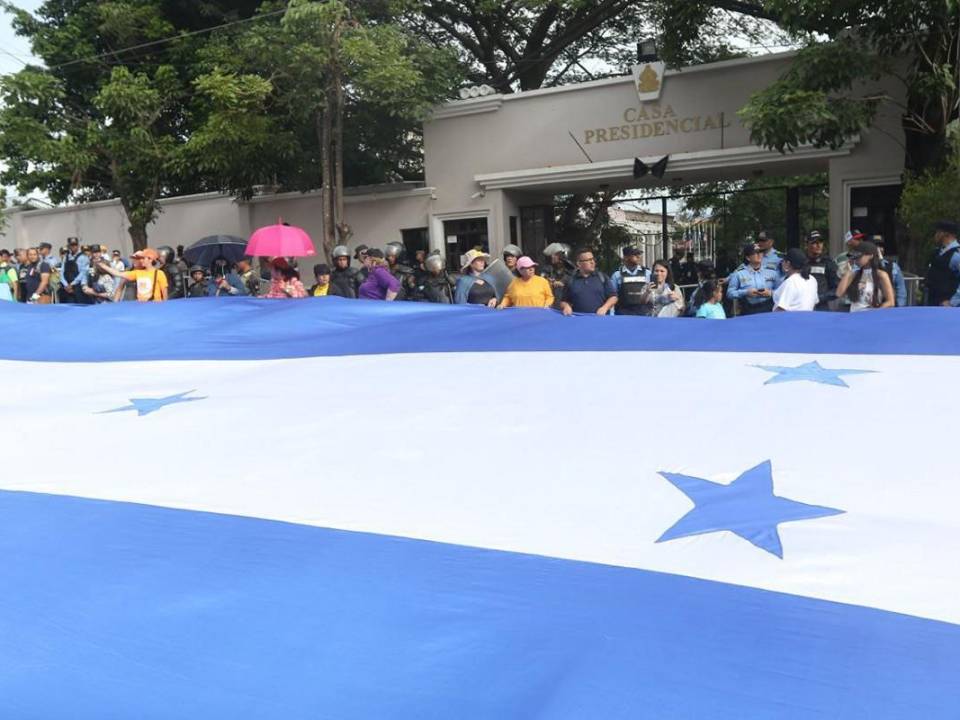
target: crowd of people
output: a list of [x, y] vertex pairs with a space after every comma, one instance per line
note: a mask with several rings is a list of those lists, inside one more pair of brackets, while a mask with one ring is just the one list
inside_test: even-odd
[[[559, 242], [546, 246], [542, 265], [511, 243], [492, 264], [490, 255], [479, 248], [468, 250], [457, 273], [449, 272], [442, 254], [418, 250], [406, 264], [403, 244], [390, 242], [383, 250], [360, 245], [352, 252], [343, 244], [332, 249], [333, 267], [321, 262], [312, 267], [312, 283], [303, 284], [297, 258], [260, 258], [242, 257], [232, 263], [222, 256], [206, 266], [186, 265], [182, 250], [166, 246], [134, 252], [128, 259], [100, 245], [83, 245], [74, 236], [56, 257], [49, 243], [14, 252], [0, 249], [0, 300], [44, 304], [49, 302], [92, 304], [130, 300], [147, 301], [220, 296], [257, 296], [276, 299], [336, 296], [345, 298], [477, 305], [495, 309], [521, 307], [552, 308], [565, 314], [608, 314], [717, 319], [777, 311], [861, 311], [906, 305], [908, 300], [904, 275], [897, 263], [883, 255], [883, 238], [852, 230], [846, 235], [847, 251], [835, 259], [825, 253], [825, 237], [816, 230], [806, 236], [803, 249], [775, 250], [773, 237], [764, 231], [741, 248], [741, 264], [727, 272], [708, 261], [680, 263], [657, 259], [647, 268], [638, 247], [623, 248], [620, 267], [609, 276], [597, 268], [597, 257], [587, 246], [574, 252]], [[936, 224], [936, 246], [925, 277], [925, 304], [960, 307], [960, 247], [957, 223], [945, 220]], [[687, 283], [676, 282], [681, 272]]]

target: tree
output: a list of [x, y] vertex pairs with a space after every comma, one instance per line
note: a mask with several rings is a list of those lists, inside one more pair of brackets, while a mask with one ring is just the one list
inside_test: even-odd
[[[13, 16], [15, 31], [31, 40], [33, 53], [44, 60], [47, 68], [29, 67], [0, 79], [0, 155], [7, 165], [0, 178], [23, 194], [39, 188], [55, 202], [119, 199], [129, 222], [129, 233], [136, 249], [146, 246], [147, 228], [159, 211], [160, 197], [203, 189], [205, 183], [195, 174], [174, 172], [193, 121], [191, 84], [199, 38], [186, 36], [170, 43], [167, 38], [198, 29], [197, 25], [235, 18], [237, 10], [223, 11], [218, 3], [162, 2], [158, 0], [47, 0], [34, 16], [6, 2], [1, 6]], [[241, 11], [249, 2], [229, 4]]]
[[797, 187], [802, 189], [800, 201], [800, 233], [816, 230], [829, 233], [829, 200], [826, 174], [806, 176], [780, 177], [764, 177], [740, 181], [721, 181], [684, 188], [683, 193], [693, 193], [684, 199], [684, 208], [691, 220], [708, 218], [717, 222], [717, 246], [725, 248], [730, 257], [737, 257], [744, 242], [750, 237], [755, 237], [760, 230], [767, 230], [780, 244], [785, 240], [787, 231], [786, 223], [787, 209], [786, 187]]
[[[733, 10], [746, 16], [771, 21], [804, 46], [779, 80], [755, 94], [740, 113], [757, 144], [786, 153], [803, 144], [837, 147], [872, 125], [881, 107], [893, 107], [901, 114], [904, 133], [904, 166], [912, 177], [943, 170], [948, 160], [946, 127], [959, 116], [960, 102], [960, 8], [955, 0], [722, 0], [715, 2], [681, 0], [657, 0], [662, 47], [669, 62], [682, 65], [686, 47], [701, 42], [696, 38], [710, 34], [711, 23], [717, 12]], [[903, 84], [905, 101], [876, 89], [876, 81], [885, 76], [895, 77]], [[900, 250], [909, 258], [916, 258], [912, 242]]]
[[501, 92], [528, 90], [594, 77], [598, 65], [620, 72], [635, 59], [636, 43], [645, 33], [644, 4], [628, 0], [426, 0], [409, 4], [405, 20], [406, 24], [438, 47], [456, 47], [472, 82], [490, 84]]
[[930, 171], [918, 176], [908, 177], [903, 190], [900, 208], [901, 216], [912, 236], [923, 242], [917, 250], [918, 257], [923, 257], [934, 235], [934, 225], [939, 220], [956, 218], [960, 206], [960, 126], [955, 123], [948, 134], [949, 140], [948, 160], [943, 169]]
[[[447, 51], [430, 48], [384, 16], [373, 18], [339, 0], [292, 0], [280, 23], [256, 25], [241, 35], [228, 38], [206, 55], [211, 71], [197, 79], [196, 88], [212, 107], [207, 120], [187, 146], [210, 160], [223, 189], [242, 196], [252, 192], [252, 182], [266, 170], [273, 173], [277, 185], [298, 189], [313, 189], [320, 181], [324, 232], [323, 246], [326, 253], [350, 236], [343, 205], [349, 164], [380, 157], [390, 159], [390, 144], [417, 147], [417, 126], [430, 107], [451, 94], [459, 79], [454, 57]], [[223, 132], [235, 122], [245, 123], [243, 132]], [[389, 132], [376, 137], [385, 126]], [[390, 179], [384, 171], [378, 179]]]

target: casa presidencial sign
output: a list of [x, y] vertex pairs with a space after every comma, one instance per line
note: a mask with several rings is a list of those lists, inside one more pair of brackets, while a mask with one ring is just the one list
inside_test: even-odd
[[730, 120], [721, 112], [711, 114], [687, 115], [676, 112], [672, 105], [655, 103], [626, 108], [622, 115], [622, 124], [584, 130], [583, 142], [585, 145], [611, 142], [628, 141], [673, 135], [717, 131], [730, 127]]
[[664, 80], [665, 65], [661, 60], [633, 66], [632, 70], [634, 86], [640, 103], [635, 107], [627, 107], [621, 115], [622, 124], [583, 130], [583, 144], [587, 145], [612, 142], [629, 141], [672, 135], [718, 131], [731, 126], [723, 112], [693, 115], [678, 113], [671, 104], [664, 104], [659, 102]]

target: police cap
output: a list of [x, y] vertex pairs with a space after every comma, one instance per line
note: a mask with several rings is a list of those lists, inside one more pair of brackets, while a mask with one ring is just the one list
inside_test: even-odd
[[946, 234], [958, 235], [958, 223], [948, 220], [941, 220], [935, 223], [935, 229], [938, 231], [948, 233]]
[[761, 252], [760, 248], [758, 247], [756, 243], [751, 242], [743, 245], [742, 250], [742, 256], [747, 257], [751, 255], [756, 254]]

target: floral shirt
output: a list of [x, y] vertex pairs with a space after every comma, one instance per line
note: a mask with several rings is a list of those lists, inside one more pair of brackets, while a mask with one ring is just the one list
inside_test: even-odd
[[[262, 297], [271, 298], [303, 298], [307, 297], [307, 292], [300, 280], [294, 278], [288, 281], [280, 279], [271, 280], [269, 291]], [[283, 290], [286, 285], [292, 286], [292, 294], [288, 294]]]

